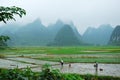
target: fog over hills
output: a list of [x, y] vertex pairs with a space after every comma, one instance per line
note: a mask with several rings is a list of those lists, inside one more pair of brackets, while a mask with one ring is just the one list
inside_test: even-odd
[[[61, 21], [62, 20], [57, 20], [54, 24], [50, 25], [47, 27], [44, 25], [42, 23], [39, 19], [37, 19], [31, 23], [28, 24], [23, 26], [15, 25], [10, 25], [8, 24], [2, 27], [0, 27], [0, 35], [6, 35], [10, 36], [11, 40], [7, 43], [11, 46], [42, 46], [51, 45], [51, 43], [58, 43], [59, 40], [63, 38], [60, 36], [66, 36], [63, 41], [63, 44], [65, 40], [70, 41], [70, 40], [72, 41], [73, 39], [73, 43], [70, 44], [73, 45], [74, 43], [75, 42], [79, 44], [80, 45], [84, 43], [85, 43], [93, 45], [105, 45], [109, 42], [110, 38], [111, 35], [113, 30], [112, 26], [108, 24], [100, 25], [99, 28], [95, 28], [89, 27], [82, 36], [81, 36], [76, 28], [76, 27], [73, 22], [69, 23], [68, 26], [71, 27], [66, 30], [65, 25], [67, 24]], [[67, 39], [68, 36], [70, 36], [70, 39]], [[58, 45], [63, 45], [61, 41], [61, 44]], [[68, 45], [67, 43], [66, 45]]]
[[113, 31], [109, 41], [110, 46], [111, 45], [119, 45], [120, 47], [120, 25], [116, 26], [116, 27]]
[[105, 23], [104, 25], [100, 25], [99, 28], [95, 28], [89, 27], [85, 32], [82, 37], [84, 39], [82, 40], [90, 44], [99, 45], [106, 45], [108, 42], [110, 37], [113, 30], [112, 26], [108, 24], [106, 25]]
[[77, 33], [75, 29], [72, 29], [74, 28], [69, 25], [64, 25], [58, 32], [55, 37], [54, 41], [50, 44], [48, 45], [53, 46], [51, 45], [56, 46], [74, 46], [82, 44], [81, 43], [80, 40], [81, 42], [80, 37], [81, 36], [76, 35]]
[[60, 20], [57, 20], [55, 24], [50, 25], [47, 27], [48, 31], [48, 33], [47, 31], [49, 38], [50, 36], [49, 41], [52, 42], [53, 42], [54, 38], [59, 30], [63, 27], [65, 23]]
[[[28, 24], [37, 18], [41, 19], [43, 24], [47, 26], [52, 23], [56, 23], [54, 22], [59, 19], [65, 22], [68, 22], [73, 21], [74, 23], [74, 24], [80, 32], [82, 35], [86, 29], [90, 26], [98, 27], [99, 25], [104, 24], [110, 24], [114, 27], [120, 23], [120, 8], [119, 10], [120, 4], [120, 0], [16, 0], [12, 1], [8, 0], [0, 0], [0, 6], [17, 6], [22, 8], [26, 10], [27, 14], [27, 15], [21, 18], [15, 17], [16, 19], [16, 21], [10, 21], [10, 23], [20, 24], [25, 25], [23, 24]], [[3, 25], [5, 23], [0, 23], [0, 25]]]
[[47, 30], [45, 26], [43, 25], [39, 19], [36, 20], [32, 23], [28, 24], [23, 27], [21, 27], [17, 32], [16, 30], [16, 34], [18, 38], [17, 39], [18, 42], [15, 43], [18, 45], [41, 45], [39, 44], [43, 45], [45, 40], [46, 40], [46, 36]]
[[[0, 28], [0, 35], [6, 35], [10, 37], [11, 39], [12, 40], [8, 41], [8, 44], [11, 46], [43, 46], [47, 45], [52, 42], [54, 41], [54, 39], [59, 31], [64, 27], [65, 23], [64, 23], [60, 20], [56, 21], [56, 23], [48, 26], [49, 27], [44, 26], [39, 19], [37, 19], [31, 23], [28, 24], [24, 26], [14, 25], [8, 25], [1, 27]], [[73, 23], [72, 22], [71, 27], [76, 35], [76, 36], [80, 36], [80, 35], [77, 30]]]

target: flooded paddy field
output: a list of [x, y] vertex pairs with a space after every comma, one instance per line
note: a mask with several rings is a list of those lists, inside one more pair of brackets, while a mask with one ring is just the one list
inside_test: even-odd
[[[94, 66], [95, 62], [98, 62], [98, 75], [111, 76], [115, 76], [119, 77], [120, 75], [120, 48], [118, 47], [82, 47], [49, 47], [51, 48], [45, 47], [35, 47], [31, 48], [31, 47], [29, 48], [15, 48], [4, 50], [0, 50], [0, 55], [2, 55], [2, 58], [0, 58], [0, 68], [3, 68], [12, 69], [17, 67], [23, 69], [27, 67], [31, 67], [32, 70], [36, 72], [41, 71], [42, 66], [47, 63], [48, 64], [50, 64], [53, 68], [54, 69], [58, 69], [62, 72], [65, 73], [69, 73], [86, 74], [95, 74], [95, 68]], [[60, 62], [61, 58], [64, 62], [63, 68], [62, 66], [61, 68]], [[71, 64], [71, 67], [69, 67], [69, 64]]]

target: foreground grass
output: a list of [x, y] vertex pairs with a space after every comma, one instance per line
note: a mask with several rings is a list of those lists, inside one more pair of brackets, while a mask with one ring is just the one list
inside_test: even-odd
[[59, 70], [55, 69], [54, 70], [50, 68], [52, 67], [45, 66], [43, 67], [41, 72], [34, 72], [30, 69], [32, 68], [26, 68], [25, 70], [21, 70], [17, 68], [13, 69], [7, 69], [9, 70], [5, 69], [0, 69], [0, 80], [85, 80], [79, 76], [75, 76], [71, 74], [62, 74]]
[[0, 80], [120, 80], [120, 77], [105, 76], [98, 76], [86, 74], [87, 75], [72, 74], [66, 73], [68, 74], [64, 73], [61, 73], [59, 70], [55, 69], [53, 70], [52, 68], [48, 67], [44, 66], [46, 67], [43, 67], [41, 72], [34, 72], [29, 68], [24, 69], [26, 70], [21, 70], [17, 68], [13, 69], [7, 69], [9, 70], [5, 69], [0, 69]]

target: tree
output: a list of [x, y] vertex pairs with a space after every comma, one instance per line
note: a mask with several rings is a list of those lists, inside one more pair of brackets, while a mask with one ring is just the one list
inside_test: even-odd
[[[9, 7], [0, 6], [0, 22], [8, 23], [6, 22], [9, 20], [17, 20], [14, 18], [16, 14], [17, 15], [20, 17], [23, 17], [21, 16], [26, 15], [26, 11], [23, 9], [15, 6]], [[5, 48], [7, 46], [7, 42], [10, 38], [11, 37], [1, 35], [0, 38], [0, 48]]]
[[0, 48], [5, 48], [7, 46], [7, 42], [10, 38], [11, 37], [1, 35], [0, 38]]
[[0, 23], [2, 20], [5, 24], [7, 22], [5, 21], [11, 20], [15, 20], [14, 16], [17, 15], [19, 15], [19, 17], [23, 17], [21, 16], [26, 15], [26, 11], [24, 9], [14, 6], [10, 7], [6, 7], [0, 6]]

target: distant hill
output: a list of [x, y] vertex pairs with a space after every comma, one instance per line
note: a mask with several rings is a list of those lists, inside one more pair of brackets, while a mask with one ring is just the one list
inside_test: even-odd
[[10, 37], [10, 41], [9, 39], [8, 44], [10, 47], [11, 45], [15, 45], [15, 44], [17, 37], [16, 33], [15, 32], [21, 27], [19, 25], [11, 24], [7, 24], [1, 27], [0, 28], [0, 35], [5, 35]]
[[55, 24], [49, 25], [47, 28], [48, 32], [46, 33], [48, 33], [48, 37], [50, 37], [49, 40], [50, 42], [54, 42], [53, 41], [58, 31], [63, 27], [64, 24], [65, 23], [60, 20], [57, 20]]
[[[10, 41], [8, 41], [9, 46], [45, 46], [49, 43], [53, 42], [54, 41], [56, 36], [60, 30], [64, 27], [65, 24], [60, 20], [56, 21], [56, 23], [48, 26], [49, 27], [45, 27], [41, 22], [39, 19], [37, 19], [31, 23], [28, 24], [23, 26], [15, 25], [8, 25], [8, 24], [2, 27], [0, 27], [0, 35], [6, 35], [10, 37], [11, 38]], [[75, 35], [76, 35], [80, 40], [81, 36], [78, 32], [73, 23], [72, 22], [71, 27]]]
[[89, 27], [85, 32], [82, 37], [83, 41], [90, 44], [97, 45], [106, 45], [108, 42], [111, 34], [113, 30], [112, 26], [108, 24], [106, 25], [102, 25], [98, 27], [100, 28], [93, 28]]
[[0, 28], [0, 35], [7, 35], [11, 38], [10, 41], [8, 41], [9, 46], [35, 46], [46, 45], [47, 40], [49, 42], [47, 35], [47, 28], [43, 25], [42, 24], [40, 20], [38, 19], [35, 20], [35, 21], [31, 23], [24, 26], [14, 25], [10, 25], [6, 24], [5, 26], [1, 27]]
[[112, 45], [119, 45], [120, 47], [120, 25], [116, 26], [116, 27], [113, 31], [110, 38], [109, 44]]
[[15, 33], [15, 31], [16, 31], [21, 27], [19, 25], [11, 24], [7, 24], [5, 25], [0, 27], [0, 35], [3, 34], [11, 33]]
[[78, 39], [81, 40], [82, 40], [82, 37], [76, 28], [76, 27], [72, 21], [69, 25], [70, 25]]
[[48, 45], [52, 46], [50, 45], [54, 46], [52, 45], [57, 46], [74, 46], [82, 44], [81, 43], [81, 41], [79, 37], [81, 37], [77, 35], [76, 36], [77, 32], [75, 34], [75, 30], [69, 25], [64, 25], [58, 32], [56, 35], [55, 39], [54, 40], [51, 44]]
[[[13, 24], [9, 25], [9, 24], [4, 25], [6, 26], [0, 27], [0, 35], [6, 35], [10, 37], [11, 38], [9, 42], [8, 40], [8, 45], [11, 46], [38, 46], [55, 45], [61, 45], [59, 46], [68, 45], [86, 45], [91, 44], [96, 45], [106, 45], [108, 42], [110, 38], [111, 32], [112, 34], [113, 28], [109, 25], [101, 25], [98, 29], [89, 27], [82, 36], [80, 35], [72, 21], [69, 25], [65, 25], [65, 23], [60, 20], [57, 20], [56, 23], [53, 24], [48, 26], [49, 27], [44, 26], [39, 19], [37, 19], [31, 23], [27, 24], [28, 25], [21, 26]], [[58, 41], [61, 40], [60, 42]], [[64, 37], [65, 35], [65, 39]], [[111, 39], [110, 41], [112, 41]], [[68, 27], [65, 27], [66, 26]], [[86, 41], [86, 44], [85, 43]]]
[[46, 45], [47, 40], [48, 42], [47, 35], [47, 28], [43, 25], [39, 19], [36, 19], [35, 21], [22, 27], [17, 31], [16, 32], [17, 37], [17, 41], [16, 43], [15, 41], [16, 45], [23, 46], [33, 46]]

